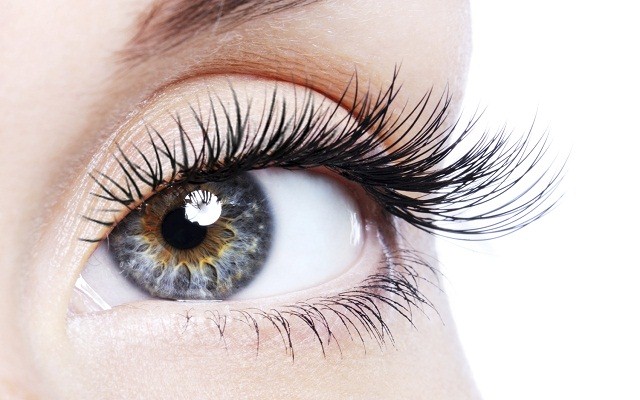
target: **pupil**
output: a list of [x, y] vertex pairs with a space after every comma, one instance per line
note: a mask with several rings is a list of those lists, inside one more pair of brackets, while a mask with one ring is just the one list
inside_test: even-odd
[[203, 242], [207, 232], [207, 228], [199, 225], [188, 220], [185, 215], [185, 210], [182, 208], [177, 208], [167, 213], [162, 222], [161, 231], [164, 240], [170, 245], [178, 249], [190, 249], [199, 245]]

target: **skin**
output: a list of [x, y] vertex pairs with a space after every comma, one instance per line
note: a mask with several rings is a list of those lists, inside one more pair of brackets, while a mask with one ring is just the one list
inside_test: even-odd
[[[370, 2], [353, 0], [326, 2], [249, 21], [220, 36], [209, 30], [169, 51], [123, 70], [120, 56], [131, 37], [137, 16], [149, 6], [147, 0], [104, 2], [69, 2], [3, 1], [0, 7], [0, 128], [3, 177], [0, 184], [1, 274], [0, 288], [0, 398], [56, 399], [91, 398], [399, 398], [460, 399], [479, 398], [459, 344], [445, 296], [437, 287], [425, 286], [424, 293], [434, 304], [438, 314], [430, 310], [414, 317], [415, 328], [395, 314], [386, 314], [396, 345], [383, 345], [350, 341], [344, 331], [338, 334], [342, 352], [331, 346], [324, 357], [304, 327], [293, 324], [292, 334], [297, 341], [295, 361], [284, 351], [278, 334], [266, 328], [258, 356], [246, 328], [229, 326], [227, 348], [217, 339], [209, 340], [206, 311], [228, 312], [226, 304], [196, 305], [191, 309], [173, 302], [147, 302], [119, 307], [97, 315], [67, 316], [74, 285], [94, 247], [76, 239], [86, 233], [104, 234], [78, 217], [93, 205], [87, 173], [103, 166], [115, 141], [136, 136], [133, 122], [160, 106], [156, 99], [168, 92], [162, 107], [179, 106], [181, 85], [199, 82], [222, 90], [224, 78], [289, 82], [312, 89], [320, 96], [337, 101], [356, 70], [363, 87], [386, 88], [397, 65], [401, 64], [398, 80], [403, 86], [399, 103], [416, 103], [430, 87], [438, 94], [448, 88], [456, 107], [462, 97], [470, 49], [467, 1], [440, 0]], [[373, 239], [360, 260], [345, 275], [311, 289], [231, 306], [269, 308], [347, 289], [369, 274], [383, 247]], [[437, 260], [432, 237], [396, 221], [404, 245], [421, 249]], [[386, 223], [372, 218], [370, 227]]]

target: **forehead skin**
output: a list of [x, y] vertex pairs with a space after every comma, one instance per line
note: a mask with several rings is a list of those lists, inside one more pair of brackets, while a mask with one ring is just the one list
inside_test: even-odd
[[[156, 45], [163, 51], [141, 50], [138, 42], [132, 41], [152, 2], [146, 1], [73, 2], [69, 0], [52, 2], [5, 0], [0, 5], [0, 162], [2, 169], [0, 184], [0, 273], [0, 398], [80, 398], [84, 392], [100, 398], [145, 398], [145, 393], [175, 398], [186, 395], [194, 387], [214, 398], [272, 397], [295, 389], [303, 397], [343, 398], [347, 396], [389, 398], [475, 398], [476, 394], [462, 354], [444, 297], [435, 300], [442, 321], [425, 322], [417, 330], [408, 325], [396, 328], [397, 349], [329, 360], [314, 356], [291, 363], [290, 359], [269, 355], [242, 363], [230, 356], [223, 369], [216, 357], [186, 358], [170, 355], [159, 348], [145, 354], [110, 351], [109, 344], [93, 342], [90, 331], [68, 335], [66, 316], [69, 292], [73, 284], [69, 254], [78, 243], [65, 235], [65, 213], [72, 208], [68, 187], [102, 142], [148, 99], [176, 82], [205, 75], [247, 75], [305, 85], [331, 99], [338, 99], [356, 70], [359, 81], [371, 88], [385, 88], [398, 65], [403, 100], [414, 103], [432, 87], [439, 94], [448, 89], [458, 103], [463, 91], [470, 49], [468, 7], [466, 0], [325, 1], [268, 14], [217, 29], [208, 27], [171, 46]], [[148, 376], [156, 372], [137, 370], [131, 366], [153, 364], [175, 372], [175, 379], [163, 383]], [[209, 371], [213, 379], [189, 381], [190, 370]], [[120, 376], [131, 377], [126, 383], [114, 379]], [[422, 240], [419, 234], [412, 233], [417, 244]], [[45, 232], [59, 238], [42, 238]]]

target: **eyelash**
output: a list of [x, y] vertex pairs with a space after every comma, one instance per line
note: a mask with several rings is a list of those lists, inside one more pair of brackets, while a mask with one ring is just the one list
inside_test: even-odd
[[[228, 316], [212, 311], [205, 312], [205, 320], [211, 322], [219, 339], [225, 342], [225, 328], [230, 321], [242, 322], [255, 330], [256, 355], [260, 348], [260, 322], [265, 322], [276, 329], [281, 339], [285, 352], [295, 360], [294, 340], [291, 330], [292, 320], [296, 319], [303, 323], [312, 333], [324, 356], [329, 345], [334, 342], [341, 355], [342, 350], [329, 320], [330, 315], [336, 316], [340, 321], [341, 327], [345, 329], [350, 340], [360, 342], [366, 350], [366, 338], [372, 339], [381, 348], [388, 344], [395, 345], [393, 334], [384, 319], [384, 313], [380, 305], [388, 306], [413, 326], [413, 315], [416, 311], [426, 314], [425, 308], [431, 309], [439, 316], [434, 304], [419, 291], [419, 283], [423, 282], [439, 288], [439, 284], [422, 276], [417, 269], [426, 268], [437, 277], [437, 271], [422, 260], [418, 252], [406, 250], [397, 250], [385, 256], [380, 269], [354, 288], [328, 297], [317, 298], [267, 311], [258, 309], [232, 310]], [[188, 312], [182, 316], [187, 321], [183, 329], [187, 331], [192, 317]]]
[[[411, 109], [404, 108], [398, 117], [393, 117], [391, 112], [399, 92], [396, 73], [387, 89], [376, 94], [366, 93], [359, 98], [357, 76], [347, 87], [337, 104], [342, 103], [354, 83], [355, 91], [353, 105], [347, 112], [354, 119], [342, 127], [331, 118], [340, 106], [319, 113], [308, 92], [301, 112], [294, 111], [292, 116], [285, 102], [276, 110], [276, 90], [272, 95], [271, 105], [264, 110], [258, 132], [246, 132], [250, 108], [244, 114], [234, 91], [235, 109], [223, 108], [225, 115], [217, 116], [212, 96], [209, 115], [213, 120], [214, 130], [199, 109], [190, 107], [200, 130], [203, 145], [196, 149], [178, 114], [174, 117], [180, 140], [179, 146], [170, 146], [158, 131], [147, 125], [148, 137], [153, 150], [150, 156], [134, 146], [143, 163], [137, 164], [119, 147], [114, 157], [120, 168], [124, 182], [100, 173], [89, 174], [100, 189], [94, 196], [133, 210], [145, 199], [144, 193], [155, 194], [170, 186], [184, 182], [222, 181], [248, 170], [275, 167], [291, 169], [325, 168], [359, 185], [385, 211], [430, 234], [469, 240], [480, 240], [498, 237], [519, 229], [546, 214], [556, 203], [549, 199], [561, 180], [563, 168], [544, 170], [534, 181], [541, 189], [531, 194], [531, 185], [521, 189], [524, 178], [534, 173], [548, 150], [547, 136], [533, 142], [531, 133], [511, 144], [504, 129], [496, 135], [485, 133], [466, 151], [452, 162], [445, 162], [469, 141], [478, 119], [474, 117], [453, 141], [453, 133], [458, 130], [459, 121], [445, 127], [451, 98], [445, 94], [438, 99], [431, 113], [426, 117], [432, 97], [431, 90]], [[367, 335], [381, 346], [393, 339], [379, 306], [391, 307], [413, 325], [413, 310], [436, 309], [420, 291], [418, 283], [425, 280], [420, 269], [436, 272], [415, 250], [400, 249], [386, 255], [382, 267], [355, 289], [333, 296], [272, 310], [235, 311], [247, 325], [255, 327], [259, 349], [260, 338], [257, 318], [265, 320], [279, 331], [288, 354], [294, 357], [289, 318], [297, 318], [310, 329], [324, 351], [334, 336], [324, 313], [331, 313], [338, 317], [351, 339], [364, 342]], [[85, 219], [104, 227], [115, 227], [115, 221], [84, 214]], [[228, 132], [217, 132], [217, 122], [222, 118], [228, 122]], [[214, 321], [223, 340], [227, 315], [224, 321]], [[85, 242], [99, 242], [105, 238], [80, 238]], [[106, 207], [99, 212], [114, 213], [121, 211]], [[162, 168], [163, 159], [172, 167], [168, 170]]]

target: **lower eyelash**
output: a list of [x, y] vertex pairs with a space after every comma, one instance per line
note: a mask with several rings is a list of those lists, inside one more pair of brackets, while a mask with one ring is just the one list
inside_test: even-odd
[[[439, 272], [422, 259], [417, 251], [404, 249], [395, 251], [385, 256], [377, 272], [369, 276], [355, 288], [327, 297], [315, 298], [270, 310], [252, 309], [233, 309], [227, 314], [223, 315], [216, 311], [209, 310], [204, 313], [211, 332], [215, 336], [226, 346], [225, 334], [227, 326], [237, 321], [255, 332], [255, 351], [259, 355], [262, 330], [266, 327], [275, 329], [280, 336], [284, 352], [294, 360], [296, 355], [293, 336], [305, 335], [291, 327], [299, 321], [310, 336], [315, 339], [323, 356], [327, 355], [328, 348], [333, 345], [342, 355], [342, 349], [338, 336], [360, 343], [365, 351], [371, 341], [381, 348], [389, 345], [395, 346], [394, 336], [389, 325], [385, 322], [391, 312], [395, 312], [415, 328], [414, 317], [416, 313], [424, 314], [429, 318], [429, 310], [439, 317], [436, 307], [420, 290], [421, 285], [431, 285], [440, 290], [437, 280]], [[193, 322], [194, 317], [188, 310], [178, 316], [185, 319], [183, 332], [187, 330]], [[339, 319], [338, 326], [333, 326], [329, 321], [332, 316]], [[436, 280], [426, 278], [427, 274], [433, 275]], [[344, 330], [343, 334], [337, 335], [338, 328]]]

